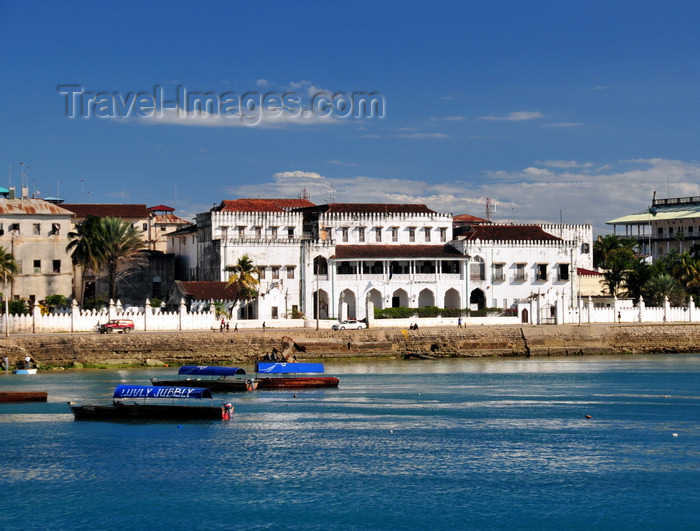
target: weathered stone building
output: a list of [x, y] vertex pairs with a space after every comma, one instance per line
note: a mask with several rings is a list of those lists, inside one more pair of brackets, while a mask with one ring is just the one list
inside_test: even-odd
[[13, 255], [20, 271], [12, 277], [12, 281], [8, 286], [8, 294], [11, 299], [43, 300], [46, 296], [56, 294], [70, 296], [72, 289], [72, 261], [66, 250], [68, 242], [67, 234], [71, 231], [72, 212], [59, 206], [40, 199], [28, 198], [25, 192], [21, 198], [0, 198], [0, 246]]

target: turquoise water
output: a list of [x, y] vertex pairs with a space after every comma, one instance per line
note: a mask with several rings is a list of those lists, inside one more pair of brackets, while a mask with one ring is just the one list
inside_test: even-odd
[[236, 408], [232, 422], [148, 423], [75, 422], [65, 401], [109, 402], [113, 387], [120, 383], [148, 383], [148, 377], [175, 375], [175, 369], [59, 372], [28, 376], [0, 374], [0, 389], [24, 388], [49, 391], [49, 403], [0, 404], [1, 467], [0, 472], [0, 529], [304, 529], [700, 529], [700, 355], [638, 357], [343, 363], [326, 363], [327, 372], [342, 377], [339, 389], [295, 391], [266, 391], [229, 395]]

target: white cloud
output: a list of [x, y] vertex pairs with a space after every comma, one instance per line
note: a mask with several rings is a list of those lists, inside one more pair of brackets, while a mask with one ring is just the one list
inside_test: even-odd
[[454, 122], [466, 120], [464, 116], [460, 116], [454, 115], [455, 116], [451, 116], [437, 117], [436, 116], [430, 117], [430, 121], [436, 122], [437, 121]]
[[345, 123], [351, 123], [347, 120], [337, 119], [330, 116], [320, 116], [308, 110], [303, 110], [295, 115], [279, 110], [270, 112], [259, 107], [252, 111], [245, 111], [241, 116], [202, 112], [191, 112], [187, 113], [179, 109], [164, 109], [161, 113], [146, 117], [131, 119], [149, 125], [169, 125], [199, 127], [244, 127], [281, 128], [292, 126], [327, 125]]
[[565, 128], [578, 127], [583, 125], [583, 123], [579, 122], [563, 122], [559, 123], [555, 123], [543, 124], [547, 127], [558, 127]]
[[477, 118], [477, 120], [496, 121], [523, 121], [539, 119], [546, 117], [543, 113], [536, 111], [517, 111], [511, 112], [505, 116], [484, 116]]
[[592, 170], [590, 163], [578, 164], [551, 165], [547, 168], [532, 166], [516, 171], [494, 170], [469, 180], [429, 183], [424, 181], [366, 176], [326, 177], [316, 172], [302, 171], [278, 172], [272, 176], [271, 182], [232, 187], [226, 191], [235, 197], [256, 197], [264, 188], [267, 197], [297, 197], [303, 186], [311, 195], [311, 201], [320, 204], [329, 201], [329, 190], [333, 190], [332, 197], [336, 202], [380, 202], [423, 203], [438, 211], [484, 217], [486, 198], [490, 198], [497, 210], [493, 221], [522, 223], [545, 222], [559, 222], [561, 216], [565, 223], [594, 224], [594, 235], [612, 232], [612, 228], [604, 224], [606, 220], [643, 210], [650, 204], [654, 189], [659, 197], [700, 196], [700, 163], [657, 159], [642, 159], [633, 161], [619, 161], [614, 168], [606, 165]]
[[309, 179], [315, 180], [325, 178], [316, 172], [311, 172], [303, 171], [295, 170], [297, 171], [278, 172], [273, 175], [274, 178], [279, 181], [281, 180], [288, 179], [302, 180]]
[[357, 163], [345, 162], [338, 160], [327, 160], [327, 163], [335, 165], [353, 167], [355, 167], [359, 165]]
[[256, 82], [256, 86], [261, 87], [268, 87], [270, 84], [268, 80], [262, 79], [258, 79]]
[[441, 139], [448, 138], [451, 136], [446, 134], [434, 132], [435, 133], [423, 133], [416, 132], [412, 133], [402, 133], [394, 135], [396, 138], [417, 139]]
[[536, 163], [546, 166], [558, 168], [588, 168], [593, 166], [592, 162], [583, 163], [579, 163], [573, 160], [569, 161], [563, 160], [546, 160], [544, 161], [537, 161]]

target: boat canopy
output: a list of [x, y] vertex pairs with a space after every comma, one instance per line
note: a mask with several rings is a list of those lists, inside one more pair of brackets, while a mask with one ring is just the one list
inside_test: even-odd
[[211, 390], [207, 388], [187, 387], [165, 387], [151, 386], [129, 385], [120, 385], [115, 388], [113, 399], [160, 398], [204, 399], [207, 398], [212, 399]]
[[178, 372], [179, 375], [222, 376], [245, 375], [246, 371], [242, 368], [219, 366], [188, 366], [181, 366]]
[[260, 373], [273, 374], [311, 373], [324, 373], [324, 365], [321, 363], [282, 363], [260, 362], [256, 362], [256, 372]]

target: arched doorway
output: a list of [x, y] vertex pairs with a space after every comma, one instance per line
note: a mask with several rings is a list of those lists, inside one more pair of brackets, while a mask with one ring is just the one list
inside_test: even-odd
[[[313, 305], [312, 312], [313, 318], [327, 319], [329, 316], [328, 293], [324, 290], [320, 290], [313, 293]], [[317, 306], [317, 300], [318, 294], [320, 294], [320, 299]], [[317, 307], [319, 311], [317, 317], [316, 312]]]
[[459, 293], [456, 289], [452, 288], [445, 293], [444, 300], [444, 308], [456, 309], [460, 307], [460, 297]]
[[379, 309], [383, 309], [383, 298], [381, 293], [376, 289], [372, 289], [368, 294], [368, 300], [373, 303], [374, 308]]
[[521, 317], [521, 323], [525, 324], [529, 324], [529, 312], [527, 308], [526, 308], [522, 310]]
[[484, 292], [480, 289], [476, 289], [471, 292], [470, 299], [470, 309], [476, 304], [478, 310], [482, 310], [485, 306], [485, 301], [486, 301]]
[[418, 307], [424, 307], [435, 306], [435, 297], [433, 293], [430, 289], [426, 288], [419, 293], [418, 302]]
[[408, 307], [408, 295], [406, 291], [402, 289], [398, 289], [393, 292], [391, 303], [391, 307]]
[[[354, 292], [350, 289], [346, 289], [340, 293], [339, 304], [339, 308], [338, 315], [345, 319], [356, 319], [356, 296]], [[343, 304], [346, 304], [347, 312], [344, 316], [343, 311]]]

